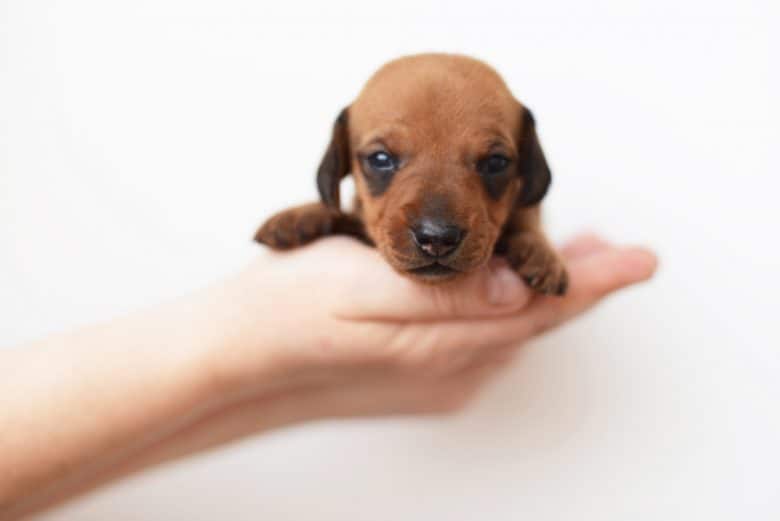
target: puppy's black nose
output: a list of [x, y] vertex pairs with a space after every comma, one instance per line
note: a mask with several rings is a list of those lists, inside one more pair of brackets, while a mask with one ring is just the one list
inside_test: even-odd
[[460, 243], [465, 233], [458, 227], [442, 221], [430, 219], [422, 219], [417, 225], [412, 228], [412, 233], [415, 243], [422, 252], [431, 257], [443, 257], [455, 250]]

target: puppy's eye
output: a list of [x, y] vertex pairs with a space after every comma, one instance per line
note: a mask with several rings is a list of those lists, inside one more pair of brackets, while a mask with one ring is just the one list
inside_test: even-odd
[[508, 166], [510, 162], [509, 158], [499, 154], [493, 154], [479, 161], [478, 165], [478, 170], [485, 175], [495, 175], [504, 172]]
[[389, 153], [383, 151], [379, 151], [370, 155], [366, 158], [366, 162], [371, 169], [379, 173], [391, 173], [395, 171], [397, 167], [397, 159]]

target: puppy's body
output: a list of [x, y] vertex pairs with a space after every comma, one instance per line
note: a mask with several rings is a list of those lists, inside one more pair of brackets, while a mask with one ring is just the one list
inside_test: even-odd
[[[429, 54], [402, 58], [385, 65], [367, 83], [356, 100], [336, 119], [330, 144], [319, 169], [317, 179], [322, 202], [289, 209], [269, 219], [259, 230], [255, 239], [274, 248], [283, 249], [303, 245], [323, 235], [335, 233], [351, 234], [375, 245], [396, 270], [429, 282], [448, 280], [483, 265], [494, 252], [505, 255], [513, 267], [535, 289], [546, 294], [563, 294], [568, 281], [562, 262], [546, 240], [539, 223], [539, 204], [550, 183], [550, 173], [535, 131], [535, 123], [529, 111], [516, 101], [498, 74], [484, 63], [464, 56]], [[339, 181], [350, 172], [354, 174], [357, 193], [353, 213], [343, 213], [340, 208]]]

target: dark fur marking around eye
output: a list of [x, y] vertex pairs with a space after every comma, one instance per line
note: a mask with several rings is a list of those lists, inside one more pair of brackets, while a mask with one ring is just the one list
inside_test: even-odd
[[496, 200], [500, 199], [509, 184], [510, 179], [508, 173], [503, 173], [498, 175], [489, 177], [483, 177], [483, 183], [489, 196], [493, 199]]
[[375, 197], [382, 195], [388, 188], [394, 176], [394, 173], [381, 173], [373, 171], [369, 166], [365, 164], [365, 159], [361, 157], [361, 170], [370, 194]]
[[386, 191], [389, 186], [393, 176], [391, 175], [378, 175], [372, 172], [366, 172], [364, 168], [363, 172], [364, 178], [370, 194], [376, 197], [381, 195]]
[[500, 199], [509, 184], [510, 178], [510, 171], [514, 169], [511, 160], [502, 154], [498, 153], [493, 153], [479, 160], [477, 164], [477, 168], [486, 190], [488, 194], [492, 199], [496, 200]]

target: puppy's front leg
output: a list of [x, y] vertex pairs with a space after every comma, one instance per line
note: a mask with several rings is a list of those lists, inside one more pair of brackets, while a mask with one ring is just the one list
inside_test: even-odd
[[540, 211], [538, 207], [517, 209], [510, 219], [497, 247], [497, 252], [505, 255], [509, 263], [528, 284], [531, 288], [545, 295], [564, 295], [568, 286], [568, 275], [561, 257], [549, 243], [541, 227], [540, 218]]
[[312, 203], [305, 205], [291, 208], [278, 213], [267, 220], [257, 231], [254, 238], [258, 242], [279, 250], [290, 249], [305, 245], [321, 237], [334, 234], [351, 235], [363, 241], [367, 240], [362, 223], [357, 217], [335, 211], [320, 203]]

